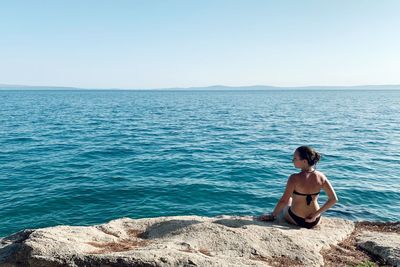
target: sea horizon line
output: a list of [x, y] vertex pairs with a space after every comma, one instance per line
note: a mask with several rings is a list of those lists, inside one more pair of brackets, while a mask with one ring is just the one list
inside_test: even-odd
[[377, 84], [355, 85], [320, 85], [298, 86], [283, 86], [261, 85], [249, 85], [241, 86], [219, 85], [201, 86], [181, 87], [166, 87], [144, 88], [129, 88], [109, 87], [111, 88], [103, 87], [104, 88], [88, 87], [62, 86], [42, 85], [29, 85], [7, 84], [0, 84], [0, 90], [22, 90], [20, 91], [29, 90], [47, 90], [51, 91], [72, 90], [91, 90], [95, 91], [100, 90], [105, 91], [109, 90], [118, 91], [237, 91], [248, 91], [253, 91], [296, 90], [400, 90], [400, 84]]

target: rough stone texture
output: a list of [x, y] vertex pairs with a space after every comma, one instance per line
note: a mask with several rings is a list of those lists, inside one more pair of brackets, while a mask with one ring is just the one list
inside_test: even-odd
[[194, 216], [177, 216], [140, 219], [135, 220], [127, 218], [118, 219], [102, 225], [82, 227], [76, 226], [60, 226], [31, 230], [25, 230], [0, 240], [0, 266], [158, 266], [258, 266], [295, 265], [318, 266], [323, 265], [323, 258], [319, 252], [330, 245], [335, 244], [348, 236], [354, 230], [354, 224], [346, 220], [335, 218], [322, 218], [322, 222], [314, 229], [305, 229], [283, 223], [278, 224], [256, 221], [251, 216], [219, 216], [214, 218]]
[[388, 264], [395, 266], [400, 266], [400, 235], [397, 233], [385, 233], [369, 231], [362, 231], [356, 238], [357, 245], [361, 248], [378, 257], [382, 259]]

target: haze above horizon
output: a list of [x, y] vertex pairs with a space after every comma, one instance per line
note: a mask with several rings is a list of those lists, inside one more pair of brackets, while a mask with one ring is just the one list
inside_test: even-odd
[[9, 1], [5, 0], [0, 11], [0, 84], [25, 84], [35, 86], [47, 85], [86, 88], [148, 88], [205, 87], [215, 84], [223, 84], [227, 86], [248, 86], [254, 84], [289, 87], [320, 85], [325, 86], [345, 86], [374, 84], [400, 84], [398, 72], [400, 68], [400, 35], [396, 32], [400, 25], [399, 9], [400, 2], [392, 0], [384, 1], [284, 1], [280, 2], [264, 1], [111, 1]]

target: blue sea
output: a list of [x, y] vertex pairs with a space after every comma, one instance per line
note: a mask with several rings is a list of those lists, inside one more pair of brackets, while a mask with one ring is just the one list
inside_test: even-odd
[[[322, 90], [240, 91], [133, 91], [67, 90], [63, 91], [0, 91], [0, 237], [23, 229], [43, 227], [63, 224], [78, 225], [100, 224], [121, 217], [136, 218], [179, 215], [256, 215], [272, 210], [284, 189], [288, 176], [297, 171], [291, 161], [294, 150], [301, 145], [311, 145], [323, 155], [317, 168], [329, 178], [339, 197], [339, 202], [325, 214], [355, 220], [374, 220], [391, 221], [400, 219], [400, 91], [328, 91]], [[326, 195], [322, 192], [320, 203], [326, 201]]]

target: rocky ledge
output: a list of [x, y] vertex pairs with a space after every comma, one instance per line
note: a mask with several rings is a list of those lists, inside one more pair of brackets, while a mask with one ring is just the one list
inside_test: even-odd
[[321, 224], [313, 229], [300, 228], [283, 223], [274, 223], [255, 221], [251, 216], [219, 216], [214, 218], [194, 216], [177, 216], [140, 219], [121, 218], [105, 224], [92, 226], [60, 226], [37, 229], [28, 229], [4, 238], [0, 240], [0, 266], [150, 266], [292, 266], [321, 266], [335, 262], [335, 252], [350, 250], [339, 246], [352, 235], [355, 241], [356, 235], [362, 247], [372, 252], [381, 251], [376, 255], [391, 265], [399, 265], [399, 232], [393, 231], [383, 233], [382, 238], [370, 237], [375, 231], [371, 230], [354, 233], [355, 226], [353, 222], [337, 218], [323, 218]]

